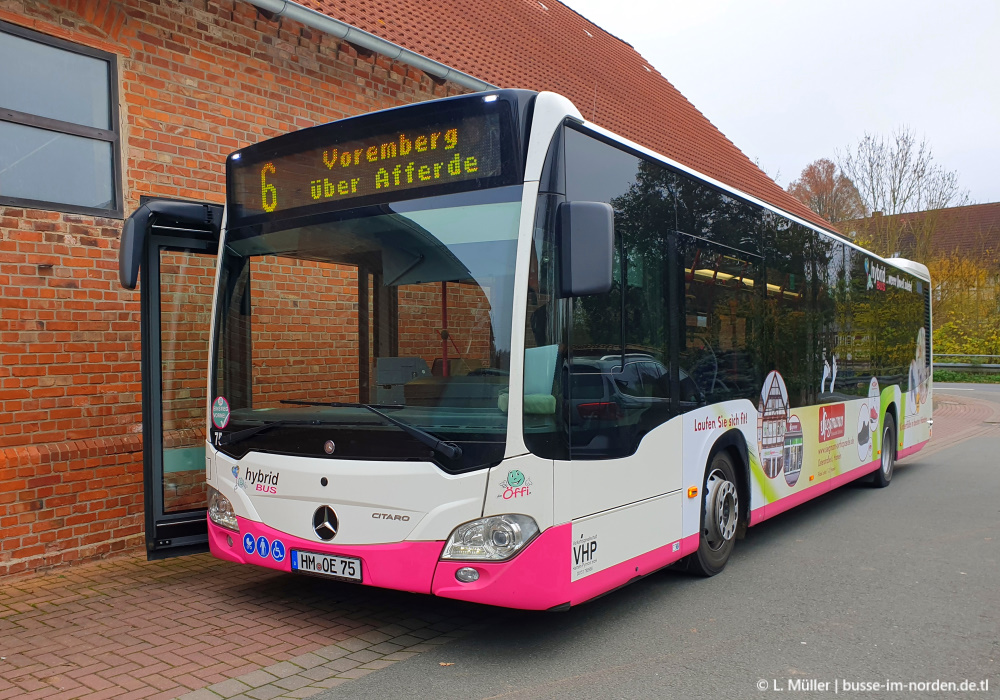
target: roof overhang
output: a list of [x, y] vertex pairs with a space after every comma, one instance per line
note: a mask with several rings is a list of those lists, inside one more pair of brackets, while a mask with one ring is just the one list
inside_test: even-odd
[[344, 22], [290, 0], [246, 0], [251, 4], [278, 17], [285, 17], [312, 28], [418, 69], [438, 79], [449, 81], [473, 91], [483, 91], [495, 89], [499, 87], [434, 60]]

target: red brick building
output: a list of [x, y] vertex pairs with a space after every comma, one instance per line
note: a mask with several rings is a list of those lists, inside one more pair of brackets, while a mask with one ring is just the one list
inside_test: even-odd
[[[146, 196], [220, 203], [224, 200], [224, 160], [228, 153], [268, 137], [361, 112], [475, 89], [476, 79], [499, 86], [554, 90], [571, 98], [588, 118], [713, 177], [823, 226], [829, 226], [771, 181], [631, 47], [555, 1], [516, 0], [494, 3], [399, 0], [350, 4], [309, 0], [313, 15], [281, 0], [0, 0], [0, 221], [0, 576], [143, 547], [142, 413], [139, 297], [118, 283], [118, 242], [124, 217]], [[164, 375], [164, 402], [203, 407], [206, 358], [171, 357], [173, 377]], [[212, 271], [167, 258], [160, 260], [163, 290], [211, 286]], [[207, 349], [207, 307], [190, 306], [173, 310], [189, 322], [183, 335], [165, 340]], [[171, 498], [198, 498], [198, 487], [177, 481]], [[178, 435], [185, 420], [204, 421], [203, 413], [174, 411]], [[328, 34], [323, 17], [339, 20]], [[193, 445], [201, 434], [187, 428]]]

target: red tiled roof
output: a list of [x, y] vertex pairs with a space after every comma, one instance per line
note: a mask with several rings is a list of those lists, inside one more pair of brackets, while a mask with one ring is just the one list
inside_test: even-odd
[[631, 46], [610, 34], [556, 0], [314, 0], [298, 0], [302, 4], [500, 87], [555, 91], [570, 98], [587, 119], [696, 170], [827, 229], [832, 226], [773, 182]]
[[[996, 202], [902, 214], [884, 218], [888, 220], [896, 219], [900, 225], [901, 231], [900, 246], [904, 255], [910, 253], [915, 241], [914, 232], [931, 231], [931, 250], [936, 253], [950, 254], [956, 252], [963, 255], [975, 257], [981, 256], [996, 260], [1000, 258], [1000, 202]], [[868, 218], [842, 222], [837, 226], [849, 235], [851, 231], [865, 231], [872, 219]]]

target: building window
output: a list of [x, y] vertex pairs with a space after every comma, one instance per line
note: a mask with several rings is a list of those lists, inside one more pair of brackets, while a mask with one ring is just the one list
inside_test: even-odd
[[0, 204], [113, 217], [122, 217], [116, 59], [113, 54], [69, 43], [6, 23], [0, 22], [0, 104]]

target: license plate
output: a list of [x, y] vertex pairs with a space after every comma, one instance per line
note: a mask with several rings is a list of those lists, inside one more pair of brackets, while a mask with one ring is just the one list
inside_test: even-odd
[[360, 582], [362, 578], [362, 560], [358, 558], [346, 557], [291, 550], [291, 570], [347, 579]]

